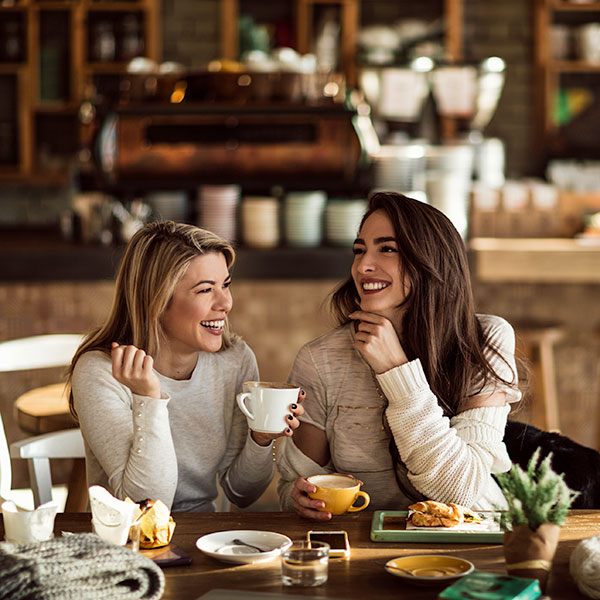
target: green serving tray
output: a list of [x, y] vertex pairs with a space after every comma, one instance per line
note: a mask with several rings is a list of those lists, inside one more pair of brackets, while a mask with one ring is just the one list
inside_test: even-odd
[[370, 539], [375, 542], [409, 542], [426, 543], [430, 542], [443, 543], [503, 543], [503, 532], [480, 531], [454, 531], [450, 529], [446, 531], [436, 530], [407, 530], [400, 524], [400, 529], [384, 529], [384, 519], [390, 517], [399, 518], [408, 516], [408, 511], [400, 511], [380, 510], [374, 512], [371, 528]]

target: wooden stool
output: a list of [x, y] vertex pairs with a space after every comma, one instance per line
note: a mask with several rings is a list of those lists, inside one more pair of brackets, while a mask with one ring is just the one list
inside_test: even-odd
[[[77, 427], [77, 423], [69, 412], [68, 399], [64, 382], [33, 389], [21, 395], [15, 402], [14, 408], [17, 422], [21, 429], [32, 434], [40, 434]], [[85, 460], [81, 458], [74, 458], [72, 470], [68, 484], [68, 493], [65, 512], [86, 512], [88, 496], [85, 466]]]
[[537, 323], [533, 321], [525, 321], [523, 322], [511, 322], [516, 332], [517, 347], [531, 362], [534, 380], [531, 387], [532, 409], [531, 413], [533, 424], [546, 431], [560, 431], [560, 424], [556, 382], [556, 375], [554, 357], [554, 344], [563, 338], [565, 334], [564, 328], [556, 323]]

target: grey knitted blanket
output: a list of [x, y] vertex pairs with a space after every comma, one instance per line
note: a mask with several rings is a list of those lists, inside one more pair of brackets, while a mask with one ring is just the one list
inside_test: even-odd
[[153, 561], [127, 548], [107, 543], [94, 534], [86, 533], [51, 539], [43, 542], [23, 544], [0, 543], [0, 600], [153, 600], [161, 598], [164, 590], [164, 576], [161, 570]]

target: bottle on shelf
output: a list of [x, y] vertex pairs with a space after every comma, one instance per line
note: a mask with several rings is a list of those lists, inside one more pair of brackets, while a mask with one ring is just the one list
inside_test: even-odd
[[108, 21], [101, 21], [96, 24], [94, 31], [93, 60], [101, 62], [111, 62], [115, 60], [116, 56], [116, 39], [113, 24]]
[[8, 20], [4, 22], [4, 31], [2, 36], [0, 36], [3, 40], [2, 48], [0, 52], [0, 59], [10, 62], [17, 62], [22, 60], [22, 49], [21, 28], [19, 22], [15, 20]]
[[124, 61], [128, 61], [142, 54], [143, 50], [143, 39], [140, 30], [140, 22], [137, 16], [133, 14], [128, 14], [123, 19], [121, 27], [121, 33], [119, 58]]

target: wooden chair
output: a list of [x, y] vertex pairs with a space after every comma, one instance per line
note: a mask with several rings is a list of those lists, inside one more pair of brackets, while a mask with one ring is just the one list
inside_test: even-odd
[[28, 467], [35, 508], [53, 499], [53, 491], [49, 459], [60, 458], [85, 458], [83, 439], [79, 429], [64, 430], [24, 439], [10, 445], [10, 453], [5, 434], [3, 423], [0, 416], [0, 498], [7, 500], [13, 499], [11, 462], [10, 457], [28, 460]]
[[[0, 496], [10, 498], [12, 475], [10, 457], [27, 460], [31, 487], [34, 499], [34, 505], [38, 506], [52, 499], [52, 486], [49, 460], [55, 458], [70, 458], [79, 459], [82, 463], [85, 456], [83, 440], [79, 429], [75, 428], [51, 432], [12, 443], [9, 450], [2, 421], [0, 417]], [[0, 342], [0, 372], [39, 369], [64, 366], [69, 364], [82, 339], [80, 334], [50, 334]]]
[[561, 324], [527, 321], [511, 321], [516, 333], [517, 347], [531, 362], [533, 378], [531, 389], [531, 413], [533, 424], [546, 431], [560, 431], [560, 421], [556, 383], [556, 374], [554, 356], [554, 345], [564, 337], [565, 331]]

